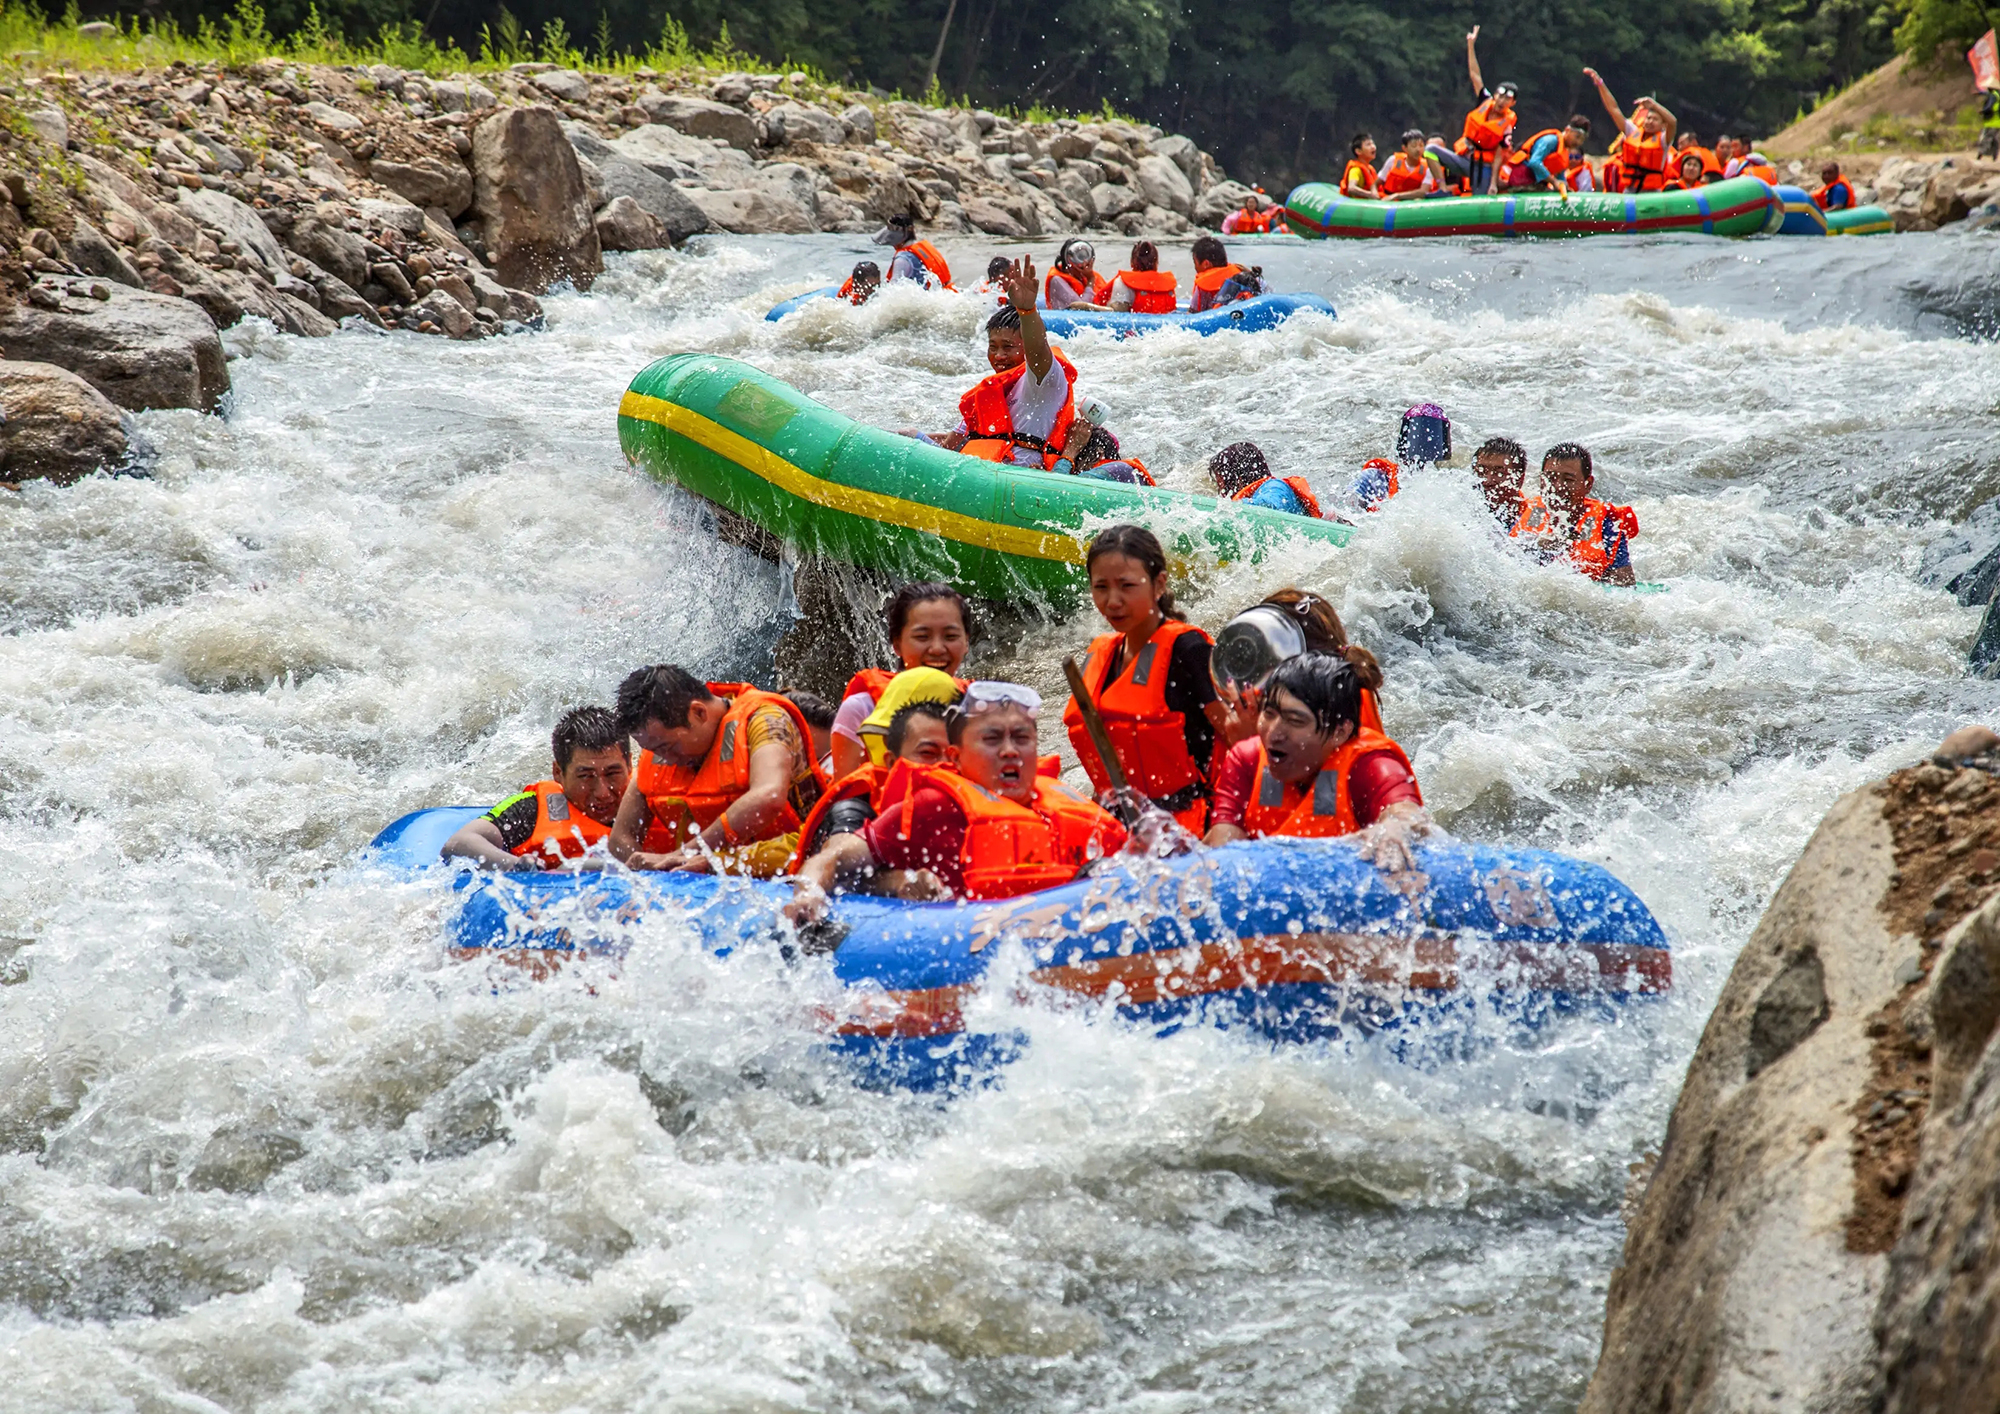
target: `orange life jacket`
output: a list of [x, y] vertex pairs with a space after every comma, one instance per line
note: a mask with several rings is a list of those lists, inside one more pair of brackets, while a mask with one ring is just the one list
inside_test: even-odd
[[1360, 827], [1353, 808], [1348, 777], [1353, 765], [1360, 757], [1380, 751], [1391, 751], [1408, 770], [1409, 760], [1398, 744], [1378, 730], [1360, 724], [1353, 735], [1327, 756], [1309, 790], [1288, 787], [1270, 772], [1267, 754], [1260, 740], [1253, 790], [1246, 804], [1243, 826], [1254, 837], [1278, 836], [1322, 838], [1356, 833]]
[[801, 824], [797, 848], [786, 864], [784, 873], [796, 873], [813, 851], [816, 838], [831, 808], [841, 801], [867, 797], [879, 807], [878, 797], [892, 768], [869, 762], [833, 782], [821, 795]]
[[927, 241], [919, 239], [897, 248], [914, 253], [945, 290], [953, 290], [949, 267], [939, 251]]
[[[1093, 840], [1101, 849], [1116, 821], [1105, 811], [1047, 776], [1036, 775], [1033, 808], [994, 794], [949, 768], [910, 770], [903, 764], [905, 799], [919, 784], [933, 786], [955, 802], [966, 816], [967, 826], [960, 859], [967, 899], [989, 899], [1010, 897], [1067, 884], [1091, 859]], [[898, 784], [893, 779], [885, 788], [883, 799], [894, 799]], [[912, 825], [907, 808], [903, 818], [905, 832]]]
[[1552, 176], [1560, 180], [1569, 169], [1574, 156], [1568, 149], [1565, 130], [1547, 129], [1534, 134], [1509, 156], [1510, 164], [1519, 167], [1527, 167], [1536, 144], [1544, 137], [1555, 136], [1558, 140], [1556, 148], [1543, 159], [1543, 164]]
[[[837, 292], [838, 297], [858, 306], [865, 301], [855, 298], [855, 289], [853, 277], [849, 276], [843, 283]], [[879, 285], [871, 288], [879, 289]]]
[[1087, 288], [1082, 280], [1058, 268], [1051, 268], [1045, 279], [1044, 302], [1050, 308], [1056, 307], [1050, 293], [1053, 288], [1053, 282], [1060, 278], [1072, 290], [1076, 298], [1101, 305], [1107, 301], [1110, 291], [1110, 282], [1101, 278], [1095, 278], [1093, 284]]
[[559, 784], [552, 780], [542, 780], [523, 787], [523, 792], [532, 792], [536, 798], [537, 816], [533, 833], [510, 852], [518, 857], [535, 856], [544, 868], [557, 867], [563, 859], [581, 857], [590, 847], [607, 838], [611, 830], [580, 810], [572, 809]]
[[[1839, 176], [1819, 189], [1813, 196], [1813, 200], [1823, 211], [1851, 208], [1856, 204], [1853, 188], [1844, 176]], [[1836, 192], [1844, 193], [1845, 199], [1840, 209], [1829, 204]]]
[[1467, 114], [1463, 130], [1463, 140], [1470, 152], [1483, 160], [1491, 161], [1505, 146], [1509, 135], [1515, 126], [1515, 114], [1500, 110], [1497, 98], [1488, 98]]
[[1781, 180], [1774, 165], [1760, 154], [1752, 152], [1738, 168], [1737, 176], [1754, 176], [1774, 186]]
[[1617, 153], [1621, 172], [1621, 189], [1638, 192], [1663, 190], [1668, 152], [1663, 141], [1664, 133], [1642, 134], [1636, 138], [1622, 136]]
[[[1291, 488], [1301, 501], [1304, 513], [1311, 518], [1323, 518], [1323, 513], [1305, 478], [1296, 476], [1277, 478]], [[1233, 499], [1247, 500], [1272, 477], [1266, 476], [1258, 479], [1233, 495]]]
[[1041, 453], [1045, 469], [1053, 465], [1066, 441], [1075, 417], [1074, 406], [1077, 370], [1060, 350], [1052, 350], [1055, 361], [1066, 371], [1068, 384], [1065, 397], [1047, 441], [1014, 431], [1006, 393], [1026, 372], [1026, 362], [1005, 372], [988, 375], [962, 397], [958, 408], [972, 438], [960, 451], [986, 460], [1003, 461], [1013, 445], [1026, 446]]
[[1388, 488], [1382, 499], [1366, 508], [1372, 511], [1378, 510], [1381, 503], [1397, 495], [1400, 489], [1399, 482], [1400, 464], [1392, 459], [1384, 458], [1369, 458], [1363, 465], [1363, 471], [1376, 470], [1383, 474]]
[[1357, 157], [1352, 157], [1347, 163], [1341, 182], [1342, 195], [1352, 195], [1350, 188], [1357, 188], [1371, 198], [1377, 194], [1377, 179], [1375, 169]]
[[1254, 214], [1240, 208], [1234, 214], [1233, 234], [1264, 234], [1271, 229], [1272, 213], [1260, 210]]
[[1194, 279], [1194, 285], [1197, 290], [1210, 295], [1216, 294], [1227, 281], [1237, 275], [1244, 273], [1244, 267], [1232, 263], [1196, 272]]
[[1172, 272], [1120, 270], [1115, 278], [1115, 283], [1121, 283], [1134, 292], [1133, 312], [1144, 314], [1173, 313], [1177, 307], [1177, 278]]
[[[709, 751], [698, 767], [689, 768], [663, 760], [649, 750], [641, 752], [633, 781], [647, 802], [655, 826], [665, 825], [665, 849], [677, 849], [718, 817], [749, 788], [751, 753], [747, 740], [748, 718], [759, 709], [776, 706], [791, 718], [817, 784], [823, 790], [827, 781], [816, 760], [812, 760], [810, 728], [796, 706], [787, 698], [740, 683], [714, 682], [707, 684], [713, 695], [731, 699]], [[781, 835], [799, 828], [799, 815], [789, 799], [774, 835]], [[647, 847], [652, 850], [659, 835], [649, 830]]]
[[852, 676], [842, 693], [842, 701], [858, 693], [864, 692], [879, 702], [884, 690], [896, 674], [890, 670], [869, 666], [860, 670]]
[[[1198, 834], [1205, 828], [1208, 801], [1206, 768], [1187, 752], [1184, 713], [1168, 708], [1165, 695], [1173, 647], [1184, 633], [1208, 634], [1184, 621], [1165, 620], [1138, 653], [1122, 664], [1115, 680], [1106, 682], [1112, 655], [1122, 640], [1120, 633], [1103, 634], [1092, 641], [1083, 671], [1085, 682], [1094, 688], [1096, 708], [1131, 787], [1157, 801], [1198, 785], [1205, 787], [1191, 803], [1174, 813], [1188, 829]], [[1080, 705], [1072, 695], [1062, 717], [1079, 759], [1098, 791], [1110, 788], [1110, 779], [1085, 725]]]
[[1391, 155], [1379, 174], [1379, 190], [1387, 196], [1419, 190], [1425, 185], [1428, 167], [1421, 158], [1411, 158], [1406, 151], [1398, 150]]
[[1690, 144], [1676, 150], [1675, 159], [1676, 164], [1688, 155], [1696, 155], [1701, 159], [1704, 177], [1709, 173], [1720, 174], [1725, 167], [1713, 149], [1696, 144]]
[[1597, 174], [1585, 154], [1577, 153], [1564, 176], [1564, 185], [1571, 191], [1597, 190], [1598, 186]]
[[1637, 518], [1631, 507], [1614, 507], [1600, 500], [1587, 498], [1572, 530], [1566, 530], [1555, 513], [1538, 497], [1525, 500], [1514, 528], [1512, 536], [1569, 534], [1571, 542], [1563, 557], [1581, 572], [1594, 579], [1603, 580], [1612, 568], [1613, 559], [1603, 539], [1606, 518], [1613, 520], [1628, 539], [1637, 533]]

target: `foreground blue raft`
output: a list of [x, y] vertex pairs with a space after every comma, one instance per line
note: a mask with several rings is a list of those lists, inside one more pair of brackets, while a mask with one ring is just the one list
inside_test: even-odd
[[[1043, 320], [1050, 333], [1067, 338], [1088, 329], [1101, 329], [1129, 336], [1164, 328], [1181, 328], [1203, 336], [1223, 331], [1260, 332], [1275, 328], [1293, 314], [1309, 311], [1336, 318], [1335, 307], [1321, 295], [1302, 294], [1268, 294], [1197, 314], [1184, 310], [1166, 314], [1141, 314], [1100, 311], [1043, 310]], [[835, 297], [838, 288], [829, 286], [793, 297], [773, 307], [766, 315], [767, 321], [777, 321], [816, 300]]]
[[[1397, 1055], [1419, 1062], [1457, 1054], [1486, 1026], [1531, 1030], [1586, 1005], [1606, 1010], [1671, 989], [1671, 962], [1662, 931], [1637, 896], [1599, 866], [1551, 853], [1439, 842], [1418, 851], [1427, 883], [1412, 900], [1392, 888], [1349, 842], [1259, 840], [1161, 862], [1121, 864], [1061, 889], [996, 903], [922, 905], [854, 897], [835, 903], [833, 971], [847, 990], [826, 1025], [836, 1049], [858, 1064], [865, 1082], [929, 1090], [961, 1083], [1014, 1056], [1024, 1043], [1019, 1033], [968, 1031], [963, 1003], [1007, 947], [1027, 948], [1029, 982], [1047, 997], [1113, 1006], [1123, 1018], [1163, 1033], [1194, 1022], [1250, 1029], [1278, 1042], [1302, 1042], [1389, 1031]], [[622, 957], [646, 913], [683, 914], [717, 953], [793, 945], [777, 909], [790, 892], [783, 884], [610, 872], [459, 876], [464, 902], [448, 926], [449, 945], [460, 958], [502, 957], [540, 975], [578, 954]], [[393, 824], [374, 841], [375, 863], [414, 868], [434, 864], [441, 841], [479, 811], [470, 807], [417, 812]]]

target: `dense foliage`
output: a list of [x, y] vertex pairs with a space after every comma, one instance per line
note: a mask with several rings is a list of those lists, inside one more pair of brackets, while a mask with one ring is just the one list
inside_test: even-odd
[[[830, 77], [918, 95], [926, 90], [1019, 109], [1094, 110], [1106, 103], [1193, 136], [1240, 171], [1275, 182], [1328, 172], [1359, 127], [1386, 138], [1411, 125], [1455, 133], [1471, 95], [1464, 64], [1464, 33], [1476, 20], [1485, 79], [1519, 84], [1525, 118], [1538, 127], [1578, 110], [1603, 118], [1581, 66], [1600, 68], [1622, 102], [1653, 92], [1696, 131], [1768, 133], [1890, 56], [1901, 21], [1905, 40], [1956, 42], [1979, 0], [1682, 0], [1675, 5], [1609, 0], [1378, 0], [1075, 0], [1037, 7], [1012, 0], [515, 0], [512, 14], [496, 0], [315, 0], [269, 0], [268, 21], [279, 35], [316, 22], [356, 36], [411, 22], [473, 54], [506, 55], [555, 26], [583, 51], [636, 52], [683, 27], [698, 46], [724, 41], [768, 60], [806, 64]], [[206, 14], [214, 22], [226, 0], [143, 0], [136, 12], [192, 27]]]

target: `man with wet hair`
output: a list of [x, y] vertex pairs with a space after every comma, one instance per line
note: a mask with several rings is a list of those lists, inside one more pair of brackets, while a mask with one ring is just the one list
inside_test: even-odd
[[1589, 577], [1613, 585], [1629, 586], [1636, 582], [1629, 554], [1630, 531], [1637, 524], [1628, 507], [1616, 507], [1590, 496], [1594, 483], [1594, 466], [1591, 451], [1577, 443], [1565, 442], [1548, 449], [1542, 463], [1543, 496], [1527, 501], [1513, 535], [1527, 542], [1530, 552], [1546, 562], [1562, 560]]
[[619, 685], [617, 703], [618, 725], [644, 749], [619, 807], [607, 847], [632, 869], [709, 871], [712, 867], [764, 877], [780, 872], [796, 845], [796, 834], [826, 783], [811, 750], [809, 725], [795, 705], [782, 696], [740, 683], [704, 682], [677, 665], [663, 664], [636, 670]]
[[857, 306], [863, 305], [877, 293], [882, 283], [881, 269], [873, 261], [861, 261], [854, 266], [847, 280], [839, 289], [838, 296]]
[[953, 289], [949, 267], [941, 254], [927, 241], [918, 239], [915, 233], [916, 218], [913, 214], [905, 213], [891, 217], [872, 239], [875, 244], [892, 247], [895, 253], [890, 262], [887, 281], [913, 280], [928, 288]]
[[1488, 508], [1503, 529], [1511, 534], [1520, 520], [1526, 501], [1523, 489], [1527, 464], [1527, 454], [1522, 444], [1511, 437], [1496, 436], [1483, 443], [1474, 453], [1473, 470]]
[[567, 712], [556, 725], [551, 738], [552, 772], [548, 779], [531, 784], [458, 830], [442, 847], [441, 857], [470, 859], [478, 866], [510, 871], [558, 868], [567, 861], [583, 859], [589, 849], [607, 839], [630, 776], [630, 747], [613, 714], [600, 706], [583, 706]]

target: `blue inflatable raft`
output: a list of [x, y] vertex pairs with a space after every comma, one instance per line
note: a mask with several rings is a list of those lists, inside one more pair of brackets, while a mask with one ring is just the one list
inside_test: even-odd
[[[1424, 880], [1410, 895], [1393, 888], [1348, 842], [1268, 840], [1192, 852], [1174, 860], [1110, 863], [1093, 878], [1031, 896], [982, 904], [916, 904], [851, 896], [835, 900], [827, 937], [803, 941], [829, 947], [844, 999], [824, 1020], [832, 1045], [858, 1067], [863, 1083], [927, 1090], [959, 1086], [1013, 1057], [1026, 1042], [1018, 1031], [970, 1031], [964, 1006], [998, 955], [1025, 948], [1025, 975], [1041, 1000], [1102, 1007], [1161, 1034], [1194, 1023], [1245, 1029], [1281, 1043], [1386, 1033], [1395, 1056], [1421, 1064], [1463, 1054], [1495, 1031], [1532, 1031], [1565, 1014], [1666, 994], [1673, 974], [1666, 939], [1643, 903], [1602, 867], [1551, 853], [1434, 842], [1417, 851]], [[698, 875], [640, 875], [610, 870], [536, 874], [457, 874], [464, 901], [448, 925], [448, 945], [461, 959], [500, 958], [541, 976], [580, 954], [621, 958], [646, 914], [670, 911], [685, 918], [719, 955], [743, 948], [794, 949], [801, 941], [779, 917], [787, 886]], [[442, 841], [479, 811], [477, 806], [419, 811], [390, 825], [374, 841], [372, 863], [410, 870], [436, 865]]]
[[[1303, 293], [1265, 295], [1197, 314], [1184, 310], [1163, 314], [1142, 314], [1101, 311], [1043, 310], [1043, 320], [1050, 333], [1066, 338], [1088, 329], [1108, 330], [1128, 337], [1163, 328], [1182, 328], [1203, 336], [1226, 330], [1257, 332], [1272, 330], [1296, 312], [1314, 311], [1333, 319], [1337, 315], [1332, 303], [1319, 295]], [[778, 321], [813, 301], [837, 296], [837, 287], [829, 286], [802, 294], [777, 304], [766, 314], [766, 321]]]

